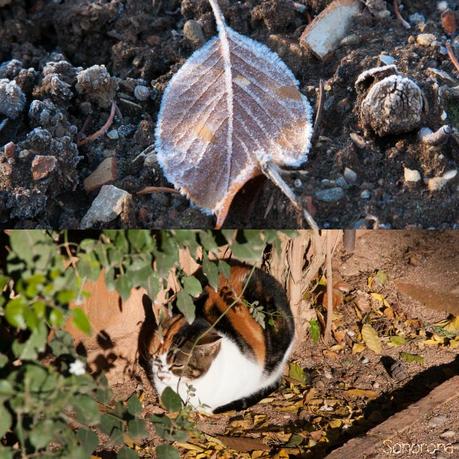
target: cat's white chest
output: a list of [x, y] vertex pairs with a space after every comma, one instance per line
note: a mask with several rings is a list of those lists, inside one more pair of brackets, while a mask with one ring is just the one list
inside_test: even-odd
[[[180, 379], [171, 373], [162, 373], [163, 379], [154, 371], [154, 382], [158, 393], [162, 393], [166, 386], [170, 386], [174, 390], [179, 393], [183, 400], [188, 402], [196, 408], [202, 411], [211, 411], [218, 407], [253, 394], [270, 383], [263, 375], [263, 368], [255, 362], [244, 356], [233, 342], [227, 338], [223, 337], [220, 351], [205, 375], [190, 382], [184, 379]], [[193, 386], [194, 394], [190, 393], [189, 383]]]

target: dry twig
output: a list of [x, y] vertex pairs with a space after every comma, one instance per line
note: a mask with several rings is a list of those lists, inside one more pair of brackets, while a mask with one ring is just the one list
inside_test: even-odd
[[106, 122], [99, 130], [92, 134], [82, 139], [77, 141], [77, 145], [79, 146], [87, 144], [92, 142], [98, 138], [104, 135], [112, 125], [115, 114], [117, 107], [116, 103], [113, 100], [109, 117]]
[[411, 25], [403, 18], [400, 12], [398, 0], [393, 0], [393, 5], [395, 14], [398, 20], [400, 21], [404, 28], [409, 29], [411, 29]]
[[167, 193], [180, 194], [180, 192], [173, 188], [163, 187], [147, 186], [141, 190], [136, 193], [138, 195], [142, 195], [156, 193], [163, 193], [161, 192]]
[[448, 41], [446, 44], [447, 52], [448, 50], [448, 55], [451, 61], [455, 67], [458, 72], [459, 72], [459, 63], [458, 59], [450, 42]]

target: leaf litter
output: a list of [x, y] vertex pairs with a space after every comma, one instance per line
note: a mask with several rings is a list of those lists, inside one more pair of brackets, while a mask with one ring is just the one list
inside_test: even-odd
[[[413, 244], [420, 259], [427, 260], [420, 247], [425, 243], [431, 252], [438, 251], [438, 247], [426, 242], [432, 236], [428, 233], [409, 232], [393, 236], [371, 231], [364, 246], [365, 257], [372, 257], [375, 268], [362, 269], [358, 275], [349, 276], [341, 275], [339, 270], [335, 273], [334, 286], [346, 291], [342, 302], [337, 305], [333, 316], [332, 333], [334, 340], [329, 346], [322, 340], [315, 343], [310, 335], [301, 346], [284, 375], [280, 388], [258, 404], [242, 412], [230, 412], [212, 416], [193, 414], [198, 429], [202, 434], [193, 434], [185, 441], [174, 444], [185, 458], [255, 458], [322, 457], [337, 443], [371, 419], [378, 421], [386, 409], [394, 406], [393, 396], [411, 380], [427, 369], [450, 362], [459, 352], [459, 318], [443, 315], [444, 319], [430, 321], [425, 314], [427, 309], [418, 305], [416, 311], [409, 308], [407, 299], [398, 295], [394, 282], [414, 259], [408, 248]], [[316, 289], [307, 297], [317, 311], [326, 314], [323, 296], [326, 286], [322, 276], [315, 281]], [[378, 337], [382, 353], [378, 354], [368, 346], [371, 340], [365, 339], [364, 325], [370, 326]], [[398, 258], [387, 256], [398, 238], [404, 240]], [[149, 399], [144, 401], [145, 409], [159, 409], [156, 395], [150, 392]], [[137, 449], [140, 457], [148, 457], [150, 445], [156, 441], [151, 439]], [[454, 252], [459, 237], [452, 235], [446, 250]], [[357, 303], [357, 297], [365, 296], [368, 306], [363, 313]], [[387, 237], [387, 247], [374, 249], [375, 241]], [[445, 259], [446, 267], [455, 260], [440, 252], [438, 258]], [[340, 264], [345, 264], [347, 255], [341, 255]], [[438, 240], [447, 240], [449, 236], [445, 232]], [[407, 280], [419, 279], [413, 273]], [[385, 358], [393, 360], [386, 367]]]
[[[302, 210], [302, 206], [294, 193], [281, 176], [280, 167], [287, 166], [291, 167], [298, 166], [305, 162], [311, 145], [312, 127], [312, 109], [307, 99], [299, 90], [299, 83], [291, 71], [278, 55], [266, 46], [235, 31], [227, 25], [216, 0], [209, 0], [217, 23], [218, 36], [214, 37], [192, 55], [170, 81], [163, 95], [155, 134], [158, 159], [167, 179], [196, 205], [206, 211], [217, 215], [217, 227], [221, 227], [226, 218], [233, 198], [246, 182], [259, 175], [264, 174], [280, 187], [297, 209]], [[317, 227], [310, 214], [303, 208], [306, 219], [311, 227]]]

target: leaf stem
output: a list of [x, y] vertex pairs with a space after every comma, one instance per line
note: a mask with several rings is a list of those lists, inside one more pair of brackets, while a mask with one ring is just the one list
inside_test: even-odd
[[297, 197], [293, 191], [285, 181], [280, 174], [280, 168], [276, 164], [271, 161], [267, 161], [261, 164], [262, 171], [274, 184], [278, 186], [281, 190], [288, 198], [297, 210], [302, 211], [303, 215], [310, 227], [314, 232], [318, 232], [319, 228], [317, 224], [309, 212], [302, 206]]
[[225, 27], [225, 20], [221, 9], [219, 5], [217, 0], [209, 0], [217, 25], [217, 27], [219, 30]]

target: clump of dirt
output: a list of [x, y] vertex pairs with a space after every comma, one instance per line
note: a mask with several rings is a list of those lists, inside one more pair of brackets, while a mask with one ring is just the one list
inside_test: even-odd
[[[68, 2], [16, 0], [0, 8], [0, 142], [0, 225], [7, 227], [41, 227], [78, 228], [99, 189], [84, 187], [84, 181], [106, 158], [113, 158], [117, 168], [101, 180], [134, 194], [129, 213], [101, 226], [184, 227], [212, 227], [215, 220], [194, 208], [186, 198], [161, 188], [170, 186], [164, 178], [151, 145], [161, 98], [167, 82], [198, 46], [184, 32], [185, 21], [192, 19], [200, 25], [206, 40], [215, 34], [214, 20], [207, 0], [118, 0], [90, 2], [83, 0]], [[377, 225], [387, 228], [421, 227], [450, 228], [459, 225], [458, 175], [442, 182], [442, 186], [427, 185], [424, 181], [458, 169], [458, 146], [453, 137], [440, 146], [426, 146], [420, 143], [416, 131], [381, 138], [361, 127], [358, 96], [354, 86], [361, 72], [392, 61], [403, 75], [417, 82], [425, 97], [425, 111], [420, 125], [435, 130], [446, 123], [458, 128], [457, 95], [452, 88], [457, 75], [445, 48], [447, 37], [442, 28], [437, 2], [422, 0], [406, 2], [402, 15], [412, 23], [407, 31], [395, 17], [391, 2], [387, 2], [390, 15], [379, 18], [366, 9], [358, 16], [343, 43], [323, 62], [300, 46], [300, 36], [308, 21], [322, 11], [331, 1], [297, 2], [271, 0], [231, 2], [220, 1], [229, 26], [267, 45], [279, 54], [300, 81], [302, 91], [315, 103], [321, 78], [325, 83], [325, 102], [320, 134], [303, 169], [287, 173], [286, 180], [305, 203], [311, 202], [320, 227], [362, 227]], [[243, 188], [232, 207], [226, 225], [236, 227], [296, 227], [303, 224], [289, 202], [272, 183], [259, 178]], [[404, 168], [418, 171], [422, 179], [414, 183], [404, 180]], [[44, 171], [33, 174], [35, 156], [53, 156], [55, 160], [38, 160]], [[137, 195], [144, 187], [155, 187], [155, 193]], [[419, 41], [419, 34], [430, 34]]]

